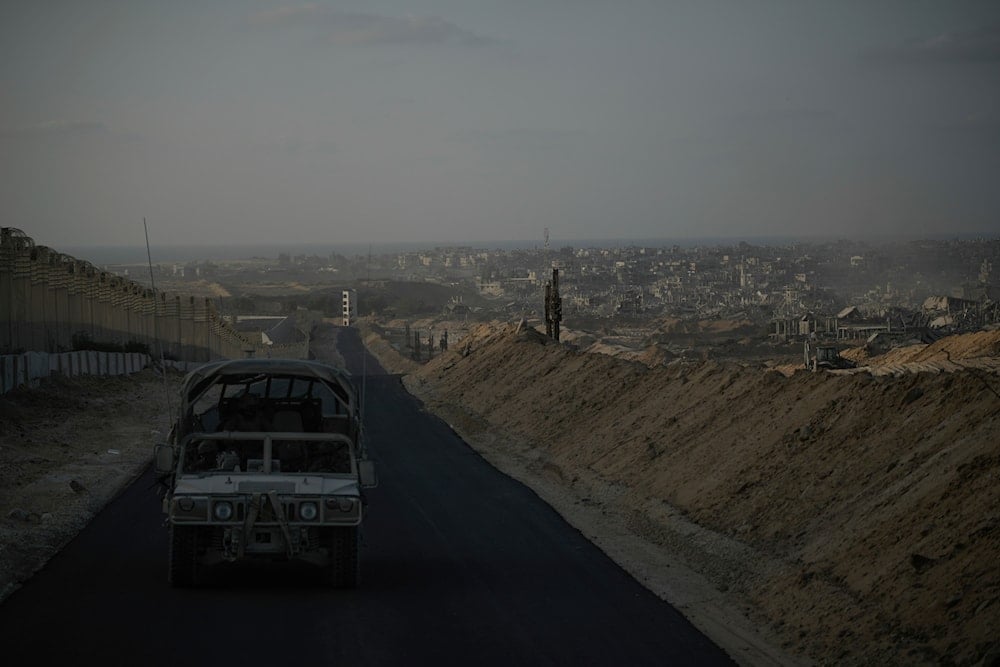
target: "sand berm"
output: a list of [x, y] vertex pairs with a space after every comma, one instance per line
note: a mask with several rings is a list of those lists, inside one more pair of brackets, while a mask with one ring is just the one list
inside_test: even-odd
[[[995, 664], [1000, 644], [1000, 378], [994, 369], [1000, 353], [1000, 331], [953, 337], [909, 350], [918, 363], [907, 369], [906, 355], [894, 350], [892, 372], [878, 372], [878, 359], [866, 360], [872, 371], [780, 373], [760, 367], [709, 361], [650, 366], [601, 354], [582, 353], [521, 326], [500, 323], [478, 327], [446, 353], [422, 367], [398, 355], [386, 342], [369, 332], [365, 342], [389, 368], [405, 374], [405, 386], [499, 468], [528, 485], [643, 583], [677, 607], [743, 664]], [[991, 362], [969, 370], [952, 363], [962, 358]], [[949, 359], [945, 373], [927, 361]]]

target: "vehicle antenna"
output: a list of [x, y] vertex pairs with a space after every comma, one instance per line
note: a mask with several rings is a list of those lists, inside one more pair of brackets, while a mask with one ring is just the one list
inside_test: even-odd
[[158, 319], [159, 300], [156, 293], [155, 282], [152, 265], [147, 222], [144, 216], [143, 221], [146, 245], [149, 274], [154, 303], [153, 316], [154, 337], [159, 347], [160, 366], [168, 415], [168, 422], [173, 419], [173, 412], [172, 403], [170, 399], [170, 392], [167, 383], [167, 378], [162, 339], [159, 334]]

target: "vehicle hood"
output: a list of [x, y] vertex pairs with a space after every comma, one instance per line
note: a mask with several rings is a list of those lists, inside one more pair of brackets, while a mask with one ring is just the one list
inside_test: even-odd
[[218, 495], [265, 493], [273, 490], [282, 495], [360, 495], [359, 483], [355, 478], [327, 477], [316, 475], [276, 475], [219, 474], [202, 476], [183, 476], [178, 478], [173, 493], [177, 495], [199, 494]]

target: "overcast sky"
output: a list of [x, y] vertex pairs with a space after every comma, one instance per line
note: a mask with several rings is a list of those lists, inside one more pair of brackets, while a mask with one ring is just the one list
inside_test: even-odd
[[1000, 234], [1000, 2], [752, 1], [428, 0], [294, 3], [245, 1], [5, 2], [0, 2], [0, 203], [3, 225], [20, 228], [42, 245], [142, 245], [144, 215], [155, 243], [370, 243], [412, 241], [451, 243], [542, 238], [545, 226], [559, 240], [717, 237]]

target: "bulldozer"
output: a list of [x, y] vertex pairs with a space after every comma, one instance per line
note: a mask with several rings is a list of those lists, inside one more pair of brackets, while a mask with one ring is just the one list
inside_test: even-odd
[[804, 357], [805, 367], [815, 372], [821, 369], [829, 370], [855, 368], [857, 364], [840, 356], [838, 347], [831, 345], [818, 345], [812, 346], [808, 340], [804, 344]]

